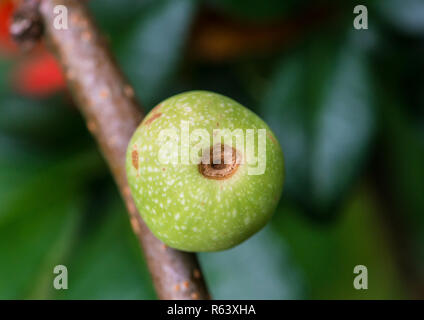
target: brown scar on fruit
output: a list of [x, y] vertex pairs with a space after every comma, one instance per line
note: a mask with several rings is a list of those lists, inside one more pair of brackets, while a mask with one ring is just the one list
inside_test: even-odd
[[154, 121], [163, 115], [161, 114], [163, 113], [157, 112], [159, 113], [154, 113], [150, 118], [145, 121], [144, 125], [148, 126], [149, 125]]
[[178, 292], [180, 290], [180, 286], [181, 285], [177, 284], [174, 286], [174, 290]]
[[162, 106], [161, 102], [160, 104], [156, 105], [152, 110], [153, 112], [157, 112]]
[[274, 144], [277, 144], [277, 142], [275, 138], [267, 131], [267, 135]]
[[137, 172], [137, 178], [139, 175], [138, 171], [139, 167], [139, 158], [137, 150], [137, 146], [135, 143], [133, 146], [133, 150], [131, 155], [132, 157], [132, 164], [135, 169]]

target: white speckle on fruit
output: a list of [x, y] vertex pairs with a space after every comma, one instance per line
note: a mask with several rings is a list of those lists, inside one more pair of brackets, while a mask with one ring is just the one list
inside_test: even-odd
[[[211, 137], [219, 122], [219, 128], [234, 130], [239, 128], [243, 130], [268, 127], [257, 116], [230, 99], [216, 94], [204, 92], [189, 92], [166, 100], [160, 104], [161, 117], [157, 117], [149, 126], [143, 125], [138, 127], [129, 145], [127, 156], [128, 182], [137, 207], [144, 220], [157, 237], [169, 246], [186, 251], [205, 251], [225, 249], [235, 245], [249, 236], [269, 219], [274, 209], [282, 181], [282, 159], [278, 144], [267, 144], [266, 171], [263, 176], [249, 177], [245, 168], [240, 167], [236, 175], [225, 181], [205, 179], [199, 172], [197, 165], [186, 165], [170, 163], [166, 165], [159, 162], [158, 152], [163, 144], [157, 143], [160, 130], [173, 129], [181, 134], [181, 121], [188, 121], [191, 133], [197, 129], [206, 129]], [[131, 161], [131, 154], [133, 145], [137, 145], [139, 169], [137, 177]], [[178, 151], [169, 151], [169, 157], [175, 157], [180, 161], [180, 138], [169, 142], [178, 145]], [[191, 147], [199, 142], [190, 141]], [[155, 114], [149, 114], [145, 119], [149, 119]], [[158, 112], [157, 108], [153, 113]]]

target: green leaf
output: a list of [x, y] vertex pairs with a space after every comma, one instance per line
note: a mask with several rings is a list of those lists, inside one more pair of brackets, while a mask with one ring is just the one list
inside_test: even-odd
[[336, 204], [348, 189], [359, 171], [366, 155], [373, 133], [375, 118], [374, 113], [372, 84], [368, 73], [366, 53], [354, 37], [350, 36], [342, 42], [318, 38], [286, 57], [277, 67], [269, 89], [263, 101], [261, 113], [279, 138], [285, 155], [286, 169], [286, 194], [316, 212], [327, 212]]
[[388, 23], [394, 26], [404, 32], [413, 34], [420, 35], [424, 34], [424, 1], [420, 0], [386, 0], [382, 1], [375, 2], [376, 7], [378, 11], [385, 19]]
[[181, 57], [182, 52], [195, 10], [195, 1], [189, 0], [161, 0], [153, 2], [138, 18], [126, 36], [122, 46], [119, 48], [118, 57], [125, 72], [134, 86], [145, 108], [149, 109], [153, 107], [153, 103], [159, 102], [158, 97], [162, 91], [169, 83], [176, 69]]
[[132, 25], [140, 19], [144, 11], [148, 10], [149, 6], [156, 0], [122, 0], [118, 1], [114, 0], [91, 0], [87, 3], [94, 17], [96, 22], [100, 27], [102, 31], [106, 36], [114, 49], [119, 48], [120, 45], [127, 32], [131, 30]]
[[417, 121], [408, 114], [404, 105], [391, 95], [384, 94], [385, 98], [381, 99], [381, 116], [383, 124], [385, 149], [387, 154], [384, 158], [387, 168], [385, 168], [388, 173], [387, 180], [391, 185], [396, 204], [400, 207], [397, 209], [402, 216], [406, 226], [407, 234], [412, 240], [410, 242], [414, 253], [415, 263], [419, 264], [418, 270], [423, 270], [424, 266], [424, 247], [420, 244], [424, 243], [424, 199], [423, 195], [424, 185], [424, 140]]
[[[46, 298], [54, 266], [60, 263], [73, 240], [81, 210], [80, 196], [75, 191], [88, 176], [87, 170], [92, 171], [92, 164], [98, 164], [98, 155], [94, 153], [85, 154], [53, 163], [49, 161], [43, 161], [41, 156], [24, 154], [31, 152], [9, 148], [7, 155], [0, 153], [0, 188], [2, 195], [1, 200], [2, 206], [0, 214], [0, 298], [7, 299], [40, 298]], [[0, 146], [5, 147], [4, 138]]]
[[72, 194], [75, 189], [83, 183], [105, 169], [98, 153], [94, 151], [77, 152], [74, 156], [42, 153], [42, 149], [32, 147], [26, 144], [18, 144], [15, 140], [6, 138], [0, 135], [0, 185], [2, 209], [0, 212], [0, 224], [6, 217], [21, 213], [22, 211], [35, 210], [37, 205], [44, 206], [43, 201], [59, 196], [63, 193], [68, 193]]
[[[0, 136], [0, 199], [2, 206], [0, 213], [0, 298], [9, 299], [23, 299], [70, 298], [81, 299], [96, 298], [133, 299], [154, 298], [151, 280], [141, 255], [141, 251], [129, 225], [128, 217], [114, 186], [107, 194], [102, 196], [98, 194], [99, 187], [89, 188], [88, 182], [104, 173], [104, 167], [97, 152], [91, 151], [70, 156], [45, 154], [36, 149], [25, 145], [21, 146], [12, 139]], [[54, 267], [60, 264], [68, 267], [68, 290], [58, 291], [53, 288]], [[108, 177], [108, 187], [112, 183]]]
[[53, 273], [54, 266], [60, 264], [67, 247], [72, 241], [80, 209], [77, 202], [69, 196], [61, 194], [61, 198], [57, 196], [54, 200], [44, 202], [44, 207], [39, 203], [35, 212], [29, 208], [21, 211], [0, 225], [0, 250], [1, 254], [0, 269], [0, 299], [47, 298], [46, 289], [51, 282], [48, 275]]
[[130, 227], [128, 216], [116, 191], [111, 194], [107, 197], [112, 200], [107, 201], [105, 206], [100, 205], [95, 207], [101, 212], [95, 216], [96, 220], [84, 234], [80, 234], [79, 240], [65, 264], [68, 268], [69, 284], [68, 290], [56, 291], [55, 298], [64, 299], [153, 299], [155, 296], [149, 273], [142, 257], [140, 247]]
[[45, 144], [61, 142], [62, 146], [65, 142], [72, 141], [80, 144], [89, 142], [87, 131], [80, 116], [75, 108], [73, 108], [63, 95], [57, 95], [46, 98], [36, 99], [27, 98], [11, 93], [1, 95], [0, 106], [0, 131], [4, 133], [29, 140], [34, 143]]
[[0, 54], [0, 108], [2, 104], [1, 99], [3, 95], [7, 93], [10, 89], [10, 85], [9, 84], [10, 80], [10, 76], [9, 75], [12, 68], [12, 63], [11, 59], [4, 59]]
[[[395, 260], [394, 254], [389, 246], [392, 242], [388, 237], [380, 219], [381, 215], [377, 205], [372, 197], [373, 190], [366, 186], [362, 186], [353, 195], [342, 209], [338, 218], [330, 224], [318, 224], [308, 219], [297, 210], [284, 204], [277, 210], [272, 226], [273, 230], [278, 233], [285, 242], [293, 264], [303, 281], [303, 293], [302, 298], [309, 299], [404, 299], [406, 295]], [[353, 281], [356, 276], [353, 272], [355, 265], [363, 265], [367, 267], [368, 273], [368, 290], [356, 290], [353, 286]]]
[[288, 15], [294, 7], [299, 6], [299, 1], [287, 0], [270, 0], [266, 1], [248, 0], [206, 0], [205, 2], [209, 5], [236, 17], [254, 21], [260, 21], [274, 20]]

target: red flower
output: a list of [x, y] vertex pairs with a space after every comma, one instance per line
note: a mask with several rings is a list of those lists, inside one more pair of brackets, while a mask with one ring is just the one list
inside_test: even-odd
[[11, 72], [11, 78], [13, 86], [20, 94], [39, 97], [49, 95], [65, 88], [65, 82], [62, 71], [58, 63], [55, 59], [46, 49], [42, 44], [33, 49], [30, 53], [23, 55], [19, 52], [10, 35], [9, 28], [15, 6], [14, 0], [0, 0], [0, 58], [7, 59], [13, 59], [16, 61]]
[[16, 46], [12, 40], [9, 31], [9, 27], [14, 9], [14, 5], [13, 1], [9, 0], [0, 0], [0, 54], [7, 54], [16, 51]]
[[52, 54], [45, 50], [41, 50], [41, 52], [31, 55], [20, 63], [16, 67], [13, 73], [13, 84], [18, 92], [25, 95], [38, 96], [47, 96], [56, 92], [64, 88], [65, 86], [65, 82], [62, 71], [56, 60]]

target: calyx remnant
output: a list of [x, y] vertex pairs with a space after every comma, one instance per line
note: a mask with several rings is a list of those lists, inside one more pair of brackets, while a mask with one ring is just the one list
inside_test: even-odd
[[234, 175], [238, 168], [241, 161], [241, 157], [239, 152], [234, 148], [224, 144], [216, 144], [210, 148], [210, 152], [204, 152], [203, 157], [199, 166], [199, 170], [202, 175], [207, 178], [217, 180], [222, 180], [227, 179]]

